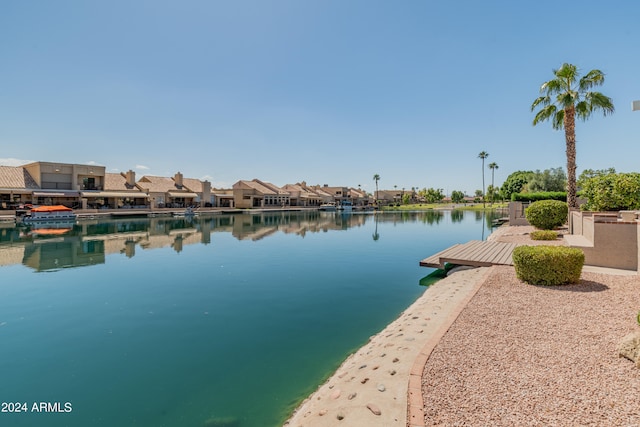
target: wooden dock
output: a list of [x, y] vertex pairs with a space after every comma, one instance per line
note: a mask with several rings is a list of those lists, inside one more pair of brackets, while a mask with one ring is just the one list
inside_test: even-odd
[[479, 267], [483, 267], [495, 265], [513, 265], [512, 256], [513, 249], [517, 246], [515, 243], [510, 243], [474, 240], [464, 244], [457, 244], [420, 261], [420, 266], [443, 269], [446, 263]]

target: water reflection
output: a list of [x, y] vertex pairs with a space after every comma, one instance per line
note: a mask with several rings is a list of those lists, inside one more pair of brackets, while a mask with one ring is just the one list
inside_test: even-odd
[[[419, 222], [436, 226], [446, 217], [443, 211], [435, 210], [430, 211], [342, 215], [330, 212], [308, 211], [261, 212], [226, 215], [215, 215], [190, 218], [156, 217], [151, 218], [103, 219], [85, 220], [69, 223], [8, 227], [0, 228], [0, 265], [22, 264], [40, 272], [72, 267], [88, 266], [105, 263], [106, 254], [119, 253], [131, 258], [135, 256], [138, 249], [145, 250], [170, 247], [177, 253], [182, 252], [185, 246], [193, 244], [211, 244], [213, 233], [222, 232], [229, 233], [237, 239], [256, 241], [279, 233], [294, 234], [304, 238], [307, 233], [317, 233], [363, 226], [373, 220], [376, 226], [371, 238], [375, 241], [379, 240], [378, 223], [393, 223]], [[482, 237], [484, 240], [485, 224], [489, 227], [496, 215], [476, 212], [476, 220], [483, 224]], [[451, 222], [456, 223], [462, 222], [465, 212], [453, 210], [451, 214]]]

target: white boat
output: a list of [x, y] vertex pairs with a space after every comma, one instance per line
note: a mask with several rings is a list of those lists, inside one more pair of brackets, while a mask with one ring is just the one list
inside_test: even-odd
[[325, 203], [320, 205], [319, 210], [324, 211], [336, 211], [336, 207], [335, 203]]
[[193, 217], [197, 215], [197, 213], [191, 207], [187, 207], [184, 212], [174, 212], [173, 215], [175, 217]]
[[348, 200], [344, 200], [337, 206], [337, 210], [345, 212], [351, 212], [353, 208], [352, 202]]
[[69, 221], [75, 221], [77, 217], [74, 213], [72, 209], [62, 205], [56, 205], [54, 206], [41, 206], [32, 208], [30, 212], [21, 220], [25, 223], [54, 222]]

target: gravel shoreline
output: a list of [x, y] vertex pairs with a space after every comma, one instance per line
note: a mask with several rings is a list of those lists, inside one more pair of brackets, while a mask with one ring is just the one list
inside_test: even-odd
[[[579, 284], [556, 287], [541, 287], [524, 284], [517, 279], [513, 267], [494, 266], [485, 282], [432, 352], [424, 368], [422, 380], [425, 425], [520, 426], [640, 426], [640, 372], [631, 361], [618, 357], [616, 346], [625, 335], [638, 329], [635, 318], [640, 306], [640, 276], [623, 276], [584, 272]], [[532, 244], [526, 227], [506, 227], [491, 236], [493, 240]]]

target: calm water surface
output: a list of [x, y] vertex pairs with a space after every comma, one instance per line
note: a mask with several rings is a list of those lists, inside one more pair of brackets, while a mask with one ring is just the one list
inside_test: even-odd
[[[313, 391], [346, 357], [392, 321], [425, 290], [418, 282], [432, 270], [419, 267], [417, 261], [453, 244], [487, 237], [491, 220], [476, 212], [446, 212], [354, 214], [276, 212], [260, 214], [220, 215], [189, 220], [162, 218], [78, 222], [72, 229], [45, 230], [0, 227], [0, 402], [26, 403], [27, 413], [0, 413], [0, 425], [25, 426], [222, 426], [257, 427], [281, 425], [294, 405]], [[34, 412], [32, 404], [49, 403], [49, 412]]]

